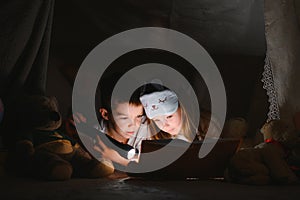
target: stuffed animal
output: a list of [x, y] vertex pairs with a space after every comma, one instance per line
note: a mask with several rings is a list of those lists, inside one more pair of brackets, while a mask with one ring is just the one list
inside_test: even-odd
[[248, 125], [245, 119], [240, 117], [235, 117], [237, 118], [232, 118], [226, 121], [224, 125], [223, 131], [222, 132], [222, 136], [225, 138], [243, 138], [246, 134], [248, 130]]
[[296, 163], [300, 155], [297, 149], [300, 143], [298, 139], [293, 135], [293, 133], [283, 120], [272, 120], [272, 121], [265, 123], [261, 129], [261, 132], [264, 137], [264, 142], [252, 148], [248, 148], [242, 149], [235, 154], [231, 160], [225, 177], [230, 181], [247, 184], [257, 184], [257, 185], [273, 183], [282, 184], [289, 184], [297, 182], [298, 178], [294, 172], [296, 166], [292, 166], [290, 162], [292, 160]]
[[63, 134], [59, 129], [62, 123], [62, 119], [58, 109], [56, 98], [37, 95], [32, 96], [27, 96], [21, 99], [17, 106], [18, 111], [18, 115], [15, 126], [16, 126], [18, 131], [16, 139], [16, 154], [18, 165], [28, 169], [32, 175], [41, 178], [51, 180], [66, 180], [71, 178], [72, 176], [90, 178], [94, 178], [103, 177], [113, 173], [114, 169], [113, 166], [108, 163], [102, 163], [95, 159], [71, 138]]
[[225, 122], [224, 127], [222, 131], [221, 137], [224, 138], [233, 138], [240, 139], [241, 141], [239, 147], [240, 149], [253, 147], [263, 141], [262, 136], [257, 134], [254, 136], [249, 136], [248, 133], [248, 124], [246, 120], [244, 118], [240, 117], [233, 117], [235, 118], [231, 118]]
[[232, 118], [226, 121], [223, 128], [221, 136], [223, 138], [232, 138], [241, 139], [241, 142], [240, 147], [243, 142], [244, 144], [246, 134], [247, 134], [248, 129], [248, 125], [245, 119], [240, 117], [235, 117], [237, 118]]

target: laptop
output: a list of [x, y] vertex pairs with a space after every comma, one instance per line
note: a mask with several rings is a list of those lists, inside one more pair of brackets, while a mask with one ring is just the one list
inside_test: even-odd
[[[205, 179], [224, 178], [224, 172], [231, 158], [235, 153], [237, 151], [240, 144], [240, 139], [211, 139], [205, 142], [216, 142], [214, 147], [205, 157], [200, 159], [198, 156], [200, 148], [203, 144], [203, 141], [194, 141], [188, 148], [179, 158], [172, 162], [167, 166], [157, 170], [151, 172], [141, 173], [128, 173], [129, 176], [134, 177], [140, 177], [154, 179]], [[177, 151], [184, 151], [184, 145], [185, 141], [179, 140], [171, 143], [170, 144], [171, 140], [142, 140], [141, 150], [140, 163], [144, 163], [146, 158], [142, 153], [147, 153], [154, 152], [158, 150], [167, 146], [168, 149], [167, 152], [170, 153]], [[162, 155], [161, 157], [162, 159], [167, 158]]]

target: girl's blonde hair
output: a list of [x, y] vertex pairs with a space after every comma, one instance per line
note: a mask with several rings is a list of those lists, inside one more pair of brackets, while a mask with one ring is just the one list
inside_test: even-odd
[[[183, 135], [187, 140], [191, 142], [195, 139], [202, 140], [205, 136], [212, 117], [210, 112], [200, 112], [200, 122], [193, 122], [190, 116], [187, 112], [183, 104], [179, 101], [178, 102], [178, 109], [180, 109], [181, 113], [182, 126], [179, 134]], [[151, 134], [156, 133], [150, 138], [153, 139], [169, 139], [173, 137], [172, 135], [161, 130], [156, 126], [153, 120], [148, 119], [149, 123], [149, 127]], [[155, 83], [149, 83], [144, 85], [143, 85], [141, 90], [139, 91], [142, 91], [141, 96], [155, 92], [167, 90], [171, 90], [170, 89], [162, 85]]]
[[[178, 109], [182, 110], [181, 111], [181, 115], [182, 125], [180, 133], [181, 134], [190, 142], [192, 142], [194, 139], [197, 133], [197, 129], [195, 125], [192, 123], [190, 118], [186, 111], [186, 110], [183, 105], [179, 103]], [[153, 135], [151, 139], [157, 140], [158, 139], [168, 139], [172, 138], [172, 135], [168, 133], [163, 131], [159, 131], [157, 134]], [[154, 124], [153, 120], [150, 120], [150, 124], [151, 132], [154, 132], [154, 130], [157, 130], [155, 123]]]

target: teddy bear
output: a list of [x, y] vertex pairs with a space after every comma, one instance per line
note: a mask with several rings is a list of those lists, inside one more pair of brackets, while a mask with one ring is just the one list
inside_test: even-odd
[[241, 141], [239, 147], [239, 149], [241, 149], [253, 147], [258, 144], [263, 140], [263, 136], [259, 134], [256, 134], [253, 136], [248, 135], [248, 128], [249, 126], [247, 121], [242, 117], [235, 117], [228, 119], [224, 124], [224, 126], [221, 134], [221, 138], [231, 138], [240, 139]]
[[76, 141], [59, 130], [62, 124], [62, 118], [58, 108], [58, 104], [55, 97], [49, 97], [42, 95], [27, 95], [18, 100], [20, 101], [14, 106], [18, 113], [14, 121], [15, 133], [14, 165], [21, 166], [18, 170], [36, 177], [49, 180], [66, 180], [72, 177], [97, 178], [107, 176], [114, 172], [114, 168], [110, 163], [100, 162], [83, 149]]
[[246, 184], [250, 184], [261, 185], [273, 183], [280, 184], [290, 184], [298, 182], [298, 178], [293, 167], [298, 167], [293, 165], [292, 162], [297, 163], [300, 155], [298, 150], [300, 142], [298, 138], [284, 120], [271, 120], [263, 125], [260, 130], [265, 141], [252, 148], [245, 148], [240, 150], [233, 156], [227, 169], [225, 178], [229, 181]]

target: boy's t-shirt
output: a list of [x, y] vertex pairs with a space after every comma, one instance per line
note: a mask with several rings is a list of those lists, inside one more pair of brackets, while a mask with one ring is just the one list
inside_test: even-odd
[[[139, 129], [135, 134], [135, 135], [128, 140], [127, 144], [138, 150], [138, 152], [141, 152], [141, 146], [142, 140], [150, 139], [151, 137], [151, 133], [146, 119], [147, 118], [143, 119]], [[95, 125], [94, 128], [103, 133], [106, 133], [107, 131], [107, 129], [103, 120], [101, 120], [99, 124]]]

